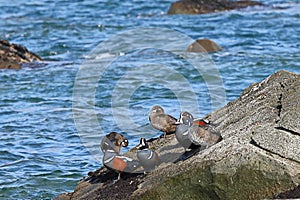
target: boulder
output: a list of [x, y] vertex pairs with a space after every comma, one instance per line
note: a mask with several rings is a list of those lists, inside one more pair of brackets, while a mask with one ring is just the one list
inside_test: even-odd
[[[155, 170], [148, 174], [138, 173], [122, 174], [122, 179], [113, 185], [112, 180], [118, 175], [104, 168], [90, 173], [80, 181], [74, 192], [60, 195], [55, 199], [171, 199], [267, 199], [284, 196], [291, 198], [300, 197], [299, 191], [300, 177], [300, 125], [299, 121], [300, 115], [300, 75], [282, 70], [270, 76], [261, 82], [253, 84], [243, 91], [239, 98], [205, 117], [217, 125], [216, 130], [220, 131], [223, 138], [222, 141], [206, 149], [184, 153], [183, 148], [179, 146], [174, 135], [169, 135], [164, 139], [157, 140], [153, 139], [149, 143], [150, 147], [159, 152], [163, 163]], [[126, 153], [134, 157], [136, 151], [133, 149]]]
[[198, 39], [190, 45], [187, 50], [189, 52], [206, 52], [211, 53], [209, 52], [214, 52], [222, 50], [222, 48], [217, 44], [213, 41], [208, 39]]
[[18, 69], [22, 68], [21, 63], [25, 63], [29, 62], [40, 61], [41, 59], [39, 56], [27, 50], [27, 48], [17, 44], [11, 44], [6, 40], [0, 40], [0, 70], [1, 68], [14, 69]]
[[168, 14], [201, 14], [217, 12], [243, 8], [251, 6], [259, 6], [264, 5], [261, 3], [256, 1], [244, 0], [240, 1], [220, 0], [178, 0], [180, 1], [173, 2], [170, 7], [168, 11]]

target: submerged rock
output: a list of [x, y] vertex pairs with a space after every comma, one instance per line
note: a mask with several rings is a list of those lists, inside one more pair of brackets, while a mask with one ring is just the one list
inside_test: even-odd
[[220, 0], [180, 0], [171, 4], [171, 5], [168, 11], [168, 14], [201, 14], [217, 12], [243, 8], [251, 6], [259, 6], [264, 5], [261, 3], [256, 1], [244, 0], [240, 1]]
[[190, 45], [187, 50], [189, 52], [206, 52], [211, 53], [209, 52], [214, 52], [222, 50], [222, 48], [217, 44], [213, 41], [208, 39], [198, 39]]
[[[60, 195], [55, 199], [115, 199], [119, 198], [126, 199], [267, 199], [281, 196], [280, 192], [291, 191], [289, 198], [300, 197], [298, 190], [300, 182], [300, 125], [299, 121], [300, 115], [300, 75], [284, 71], [279, 71], [259, 83], [253, 84], [243, 92], [239, 98], [207, 116], [210, 121], [219, 125], [215, 128], [221, 133], [223, 140], [216, 144], [182, 159], [176, 159], [181, 157], [184, 149], [178, 145], [174, 135], [169, 135], [163, 140], [153, 140], [149, 142], [150, 147], [159, 152], [163, 163], [154, 171], [146, 175], [141, 173], [133, 174], [122, 174], [122, 180], [114, 184], [111, 183], [116, 174], [104, 168], [89, 173], [89, 175], [81, 180], [73, 193]], [[126, 154], [134, 156], [136, 150], [133, 149]], [[283, 194], [288, 197], [288, 192]]]
[[0, 40], [0, 70], [1, 68], [14, 69], [18, 69], [22, 68], [21, 63], [33, 62], [36, 61], [41, 61], [41, 58], [37, 55], [29, 51], [23, 46], [16, 44], [12, 44], [10, 43], [6, 40]]

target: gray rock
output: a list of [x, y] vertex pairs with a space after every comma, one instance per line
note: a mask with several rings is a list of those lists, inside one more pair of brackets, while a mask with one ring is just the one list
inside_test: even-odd
[[284, 71], [280, 71], [266, 79], [260, 83], [254, 84], [245, 90], [239, 98], [226, 106], [210, 114], [208, 117], [211, 121], [220, 124], [217, 128], [222, 133], [223, 141], [209, 148], [202, 151], [193, 157], [169, 168], [158, 171], [148, 178], [152, 182], [144, 189], [143, 197], [147, 198], [176, 199], [198, 199], [201, 195], [201, 199], [254, 199], [271, 198], [283, 191], [291, 189], [300, 184], [300, 143], [299, 118], [300, 108], [299, 104], [300, 100], [300, 75], [295, 74]]
[[[176, 158], [169, 155], [180, 155], [185, 149], [178, 147], [174, 134], [170, 135], [164, 140], [154, 140], [148, 145], [160, 153], [162, 162], [166, 157], [170, 159], [148, 175], [131, 175], [113, 186], [108, 177], [104, 182], [104, 178], [110, 173], [104, 169], [91, 173], [79, 183], [75, 191], [70, 195], [71, 199], [81, 199], [83, 194], [89, 199], [99, 199], [107, 197], [112, 193], [123, 199], [265, 199], [272, 198], [284, 191], [290, 190], [300, 185], [300, 153], [299, 149], [300, 143], [299, 115], [300, 111], [300, 75], [284, 71], [279, 71], [259, 83], [253, 84], [243, 92], [239, 98], [207, 116], [210, 121], [219, 125], [215, 128], [221, 133], [223, 140], [216, 144], [199, 152], [187, 159], [175, 162]], [[134, 155], [134, 149], [127, 153]], [[95, 184], [102, 185], [95, 188]], [[297, 193], [295, 197], [300, 197]], [[92, 191], [87, 193], [83, 191]]]

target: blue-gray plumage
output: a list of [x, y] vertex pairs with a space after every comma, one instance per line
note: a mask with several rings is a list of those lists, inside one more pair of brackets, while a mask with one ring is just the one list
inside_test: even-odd
[[189, 113], [185, 111], [183, 113], [182, 111], [178, 120], [178, 122], [176, 122], [177, 126], [175, 133], [176, 138], [179, 143], [179, 144], [183, 146], [185, 150], [189, 148], [192, 144], [191, 140], [190, 140], [188, 135], [189, 133], [189, 129], [193, 122], [193, 116]]
[[116, 180], [119, 180], [122, 172], [132, 172], [139, 166], [139, 162], [138, 161], [128, 157], [120, 155], [120, 151], [121, 147], [125, 147], [128, 146], [128, 140], [121, 134], [115, 132], [111, 132], [104, 137], [103, 138], [100, 145], [102, 151], [104, 155], [102, 161], [103, 161], [103, 165], [107, 168], [118, 173], [118, 179]]
[[140, 144], [137, 147], [138, 151], [137, 152], [137, 157], [140, 163], [143, 167], [144, 168], [144, 172], [149, 172], [152, 170], [154, 170], [157, 165], [159, 165], [160, 162], [159, 157], [157, 152], [150, 150], [147, 142], [145, 138], [141, 138], [140, 140]]
[[120, 180], [122, 171], [123, 172], [127, 172], [131, 173], [132, 172], [137, 168], [139, 167], [139, 163], [137, 160], [133, 160], [133, 159], [119, 154], [115, 151], [111, 149], [107, 149], [109, 150], [106, 150], [103, 156], [103, 165], [107, 168], [118, 173], [118, 179], [116, 180]]
[[180, 114], [180, 119], [176, 122], [177, 126], [175, 134], [178, 141], [185, 149], [185, 150], [191, 146], [191, 145], [196, 146], [201, 146], [202, 149], [210, 146], [220, 141], [222, 138], [219, 132], [214, 129], [214, 125], [209, 122], [208, 120], [202, 119], [194, 119], [192, 115], [192, 114], [189, 113], [185, 111]]

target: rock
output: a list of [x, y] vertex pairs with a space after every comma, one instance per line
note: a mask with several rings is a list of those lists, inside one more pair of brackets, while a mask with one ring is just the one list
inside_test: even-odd
[[300, 185], [297, 185], [299, 186], [291, 190], [284, 192], [280, 193], [279, 195], [274, 198], [277, 199], [289, 199], [297, 197], [300, 197]]
[[[182, 159], [183, 148], [179, 146], [174, 135], [169, 135], [163, 140], [153, 140], [149, 142], [150, 147], [158, 151], [163, 162], [158, 169], [146, 175], [140, 173], [134, 174], [122, 174], [122, 181], [112, 184], [112, 180], [117, 174], [103, 168], [91, 173], [80, 181], [74, 192], [64, 196], [68, 196], [72, 199], [114, 199], [122, 197], [122, 199], [269, 199], [283, 195], [291, 198], [300, 197], [299, 191], [300, 179], [300, 125], [299, 121], [300, 115], [300, 75], [281, 70], [261, 82], [253, 84], [243, 92], [239, 98], [207, 116], [210, 121], [219, 125], [215, 128], [222, 134], [222, 141], [204, 150], [192, 152], [186, 159]], [[134, 156], [136, 151], [133, 149], [126, 154]]]
[[18, 62], [12, 61], [5, 59], [1, 59], [0, 57], [0, 69], [21, 69], [22, 67]]
[[168, 10], [168, 14], [201, 14], [217, 12], [244, 8], [250, 6], [259, 6], [263, 5], [262, 3], [255, 1], [246, 0], [244, 1], [240, 1], [220, 0], [179, 0], [181, 1], [173, 2]]
[[214, 52], [222, 50], [222, 48], [217, 44], [215, 42], [208, 39], [198, 39], [188, 47], [187, 51], [190, 52], [206, 52], [211, 53], [209, 52]]
[[24, 63], [37, 61], [41, 61], [41, 58], [37, 55], [31, 52], [30, 52], [24, 47], [20, 45], [16, 44], [11, 44], [6, 40], [0, 40], [0, 70], [1, 68], [14, 69], [18, 69], [22, 68], [20, 63]]

